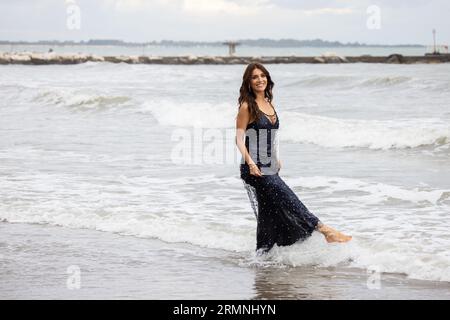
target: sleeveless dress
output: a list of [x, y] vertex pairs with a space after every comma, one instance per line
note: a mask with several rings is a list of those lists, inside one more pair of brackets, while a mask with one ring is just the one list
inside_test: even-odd
[[259, 118], [247, 125], [245, 145], [252, 159], [260, 169], [263, 176], [259, 177], [250, 174], [250, 169], [242, 156], [240, 168], [240, 176], [246, 189], [257, 221], [256, 244], [256, 250], [260, 253], [266, 253], [276, 244], [280, 246], [286, 246], [309, 237], [317, 227], [320, 221], [315, 215], [311, 213], [281, 178], [278, 173], [280, 169], [278, 165], [279, 154], [278, 149], [278, 140], [279, 118], [276, 112], [276, 120], [273, 124], [266, 115], [259, 110]]

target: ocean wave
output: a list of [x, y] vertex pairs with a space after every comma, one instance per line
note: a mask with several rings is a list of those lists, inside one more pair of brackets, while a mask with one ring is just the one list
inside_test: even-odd
[[394, 89], [398, 92], [408, 92], [418, 90], [422, 93], [428, 92], [433, 95], [436, 92], [447, 92], [450, 87], [449, 82], [444, 79], [434, 78], [424, 78], [408, 76], [394, 75], [373, 76], [353, 75], [337, 75], [332, 74], [328, 75], [310, 75], [293, 80], [289, 80], [280, 86], [284, 88], [295, 89], [309, 88], [312, 90], [321, 90], [352, 91], [362, 91], [364, 92], [376, 90], [388, 91]]
[[358, 78], [354, 76], [336, 75], [325, 75], [321, 76], [315, 75], [311, 75], [313, 76], [308, 76], [302, 79], [295, 80], [295, 81], [284, 84], [283, 87], [313, 87], [330, 86], [347, 84], [354, 83]]
[[363, 80], [359, 82], [359, 86], [366, 87], [364, 86], [371, 87], [390, 87], [401, 84], [405, 83], [410, 82], [414, 79], [413, 78], [404, 76], [387, 76], [383, 77], [376, 77], [365, 80]]
[[[243, 190], [239, 190], [240, 199], [236, 194], [237, 187], [242, 185], [237, 177], [217, 177], [211, 174], [192, 177], [159, 178], [155, 177], [118, 177], [116, 181], [88, 180], [84, 177], [32, 173], [4, 180], [3, 187], [5, 197], [0, 204], [0, 221], [47, 224], [76, 228], [85, 228], [140, 237], [154, 238], [170, 243], [186, 242], [200, 247], [237, 252], [245, 255], [254, 252], [255, 222]], [[271, 262], [291, 266], [317, 265], [322, 266], [356, 266], [362, 268], [378, 267], [381, 272], [403, 273], [413, 278], [429, 280], [450, 281], [449, 257], [439, 253], [446, 245], [446, 225], [442, 223], [440, 214], [448, 210], [439, 208], [449, 197], [450, 191], [430, 189], [426, 187], [410, 189], [402, 187], [341, 177], [318, 176], [286, 180], [295, 189], [302, 186], [304, 195], [313, 194], [325, 206], [319, 215], [335, 227], [353, 235], [355, 240], [347, 244], [327, 244], [322, 235], [316, 233], [306, 241], [289, 247], [275, 248], [270, 257]], [[389, 198], [396, 198], [418, 204], [428, 202], [428, 214], [417, 209], [383, 206], [383, 201]], [[333, 198], [345, 201], [347, 210], [336, 208], [339, 212], [333, 213], [334, 208], [325, 204]], [[318, 188], [322, 189], [319, 196], [316, 192]], [[431, 243], [423, 239], [434, 239]]]
[[[290, 111], [279, 111], [281, 125], [280, 132], [280, 140], [314, 144], [325, 147], [341, 148], [352, 147], [387, 150], [392, 149], [402, 149], [432, 146], [437, 148], [450, 144], [450, 126], [442, 120], [433, 118], [386, 120], [373, 120], [341, 119], [330, 117], [320, 116]], [[150, 112], [159, 124], [166, 126], [213, 128], [232, 128], [235, 124], [237, 112], [237, 107], [226, 103], [214, 104], [201, 102], [197, 103], [190, 102], [178, 103], [166, 100], [146, 102], [142, 105], [141, 112]]]
[[346, 89], [351, 88], [351, 89], [360, 88], [370, 88], [393, 87], [407, 83], [411, 83], [415, 81], [415, 78], [404, 76], [382, 76], [366, 78], [362, 78], [361, 76], [351, 75], [312, 75], [295, 81], [284, 84], [283, 87], [337, 87]]
[[205, 102], [177, 102], [165, 99], [157, 101], [150, 101], [142, 103], [141, 112], [150, 112], [159, 124], [166, 126], [192, 127], [209, 128], [227, 128], [234, 123], [238, 110], [237, 106], [232, 106], [228, 103], [221, 103], [213, 104]]
[[124, 105], [128, 103], [132, 100], [131, 97], [120, 95], [116, 95], [102, 94], [97, 92], [93, 92], [81, 90], [73, 90], [60, 88], [62, 89], [48, 89], [41, 91], [33, 96], [32, 100], [35, 102], [51, 105], [66, 107], [80, 111], [91, 110], [97, 110]]
[[[438, 254], [423, 252], [419, 253], [413, 251], [406, 245], [394, 245], [388, 240], [380, 239], [368, 241], [354, 236], [351, 242], [343, 244], [326, 244], [322, 235], [315, 233], [304, 242], [297, 243], [291, 246], [283, 247], [276, 246], [264, 257], [248, 257], [240, 261], [240, 265], [258, 265], [302, 267], [345, 267], [362, 269], [366, 270], [376, 279], [382, 280], [384, 273], [400, 274], [412, 279], [446, 282], [450, 282], [450, 258], [444, 254]], [[372, 280], [368, 276], [367, 281]]]
[[323, 196], [328, 201], [344, 196], [349, 201], [354, 201], [366, 205], [379, 205], [396, 203], [408, 203], [423, 207], [427, 206], [446, 205], [450, 205], [450, 191], [443, 189], [434, 189], [427, 186], [423, 186], [412, 188], [407, 188], [390, 184], [375, 182], [370, 182], [358, 179], [339, 177], [317, 176], [310, 177], [291, 178], [290, 183], [293, 187], [297, 187], [307, 191], [319, 190]]
[[425, 146], [441, 146], [450, 143], [450, 126], [441, 120], [432, 118], [414, 119], [382, 120], [370, 120], [340, 119], [294, 112], [285, 112], [279, 117], [282, 119], [284, 127], [280, 132], [280, 139], [284, 139], [295, 142], [310, 143], [325, 147], [356, 147], [374, 149], [394, 149], [415, 148]]

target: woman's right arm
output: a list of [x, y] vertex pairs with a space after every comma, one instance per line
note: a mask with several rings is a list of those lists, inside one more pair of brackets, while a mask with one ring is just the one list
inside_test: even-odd
[[238, 148], [246, 162], [250, 167], [250, 173], [258, 176], [262, 176], [261, 172], [251, 157], [245, 145], [246, 129], [248, 124], [250, 120], [250, 115], [247, 103], [243, 102], [239, 109], [236, 122], [236, 144]]

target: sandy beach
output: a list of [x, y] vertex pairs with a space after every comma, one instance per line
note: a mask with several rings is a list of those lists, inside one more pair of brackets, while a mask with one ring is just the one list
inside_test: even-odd
[[[91, 230], [83, 230], [54, 226], [2, 222], [0, 226], [0, 284], [0, 299], [200, 299], [405, 299], [450, 299], [450, 283], [412, 280], [401, 275], [382, 274], [378, 289], [369, 279], [365, 270], [354, 269], [298, 267], [279, 267], [254, 264], [249, 266], [242, 265], [249, 257], [224, 251], [222, 257], [217, 257], [217, 252], [182, 243], [169, 244], [158, 240], [124, 236]], [[79, 267], [79, 288], [70, 281], [75, 269]]]

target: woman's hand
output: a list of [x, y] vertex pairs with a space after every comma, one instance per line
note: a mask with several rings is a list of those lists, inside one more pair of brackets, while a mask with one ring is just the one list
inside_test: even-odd
[[262, 174], [260, 170], [257, 165], [253, 163], [254, 164], [249, 164], [250, 172], [250, 174], [255, 176], [262, 177]]
[[278, 170], [279, 172], [282, 166], [281, 165], [281, 160], [279, 159], [277, 160], [278, 164]]

